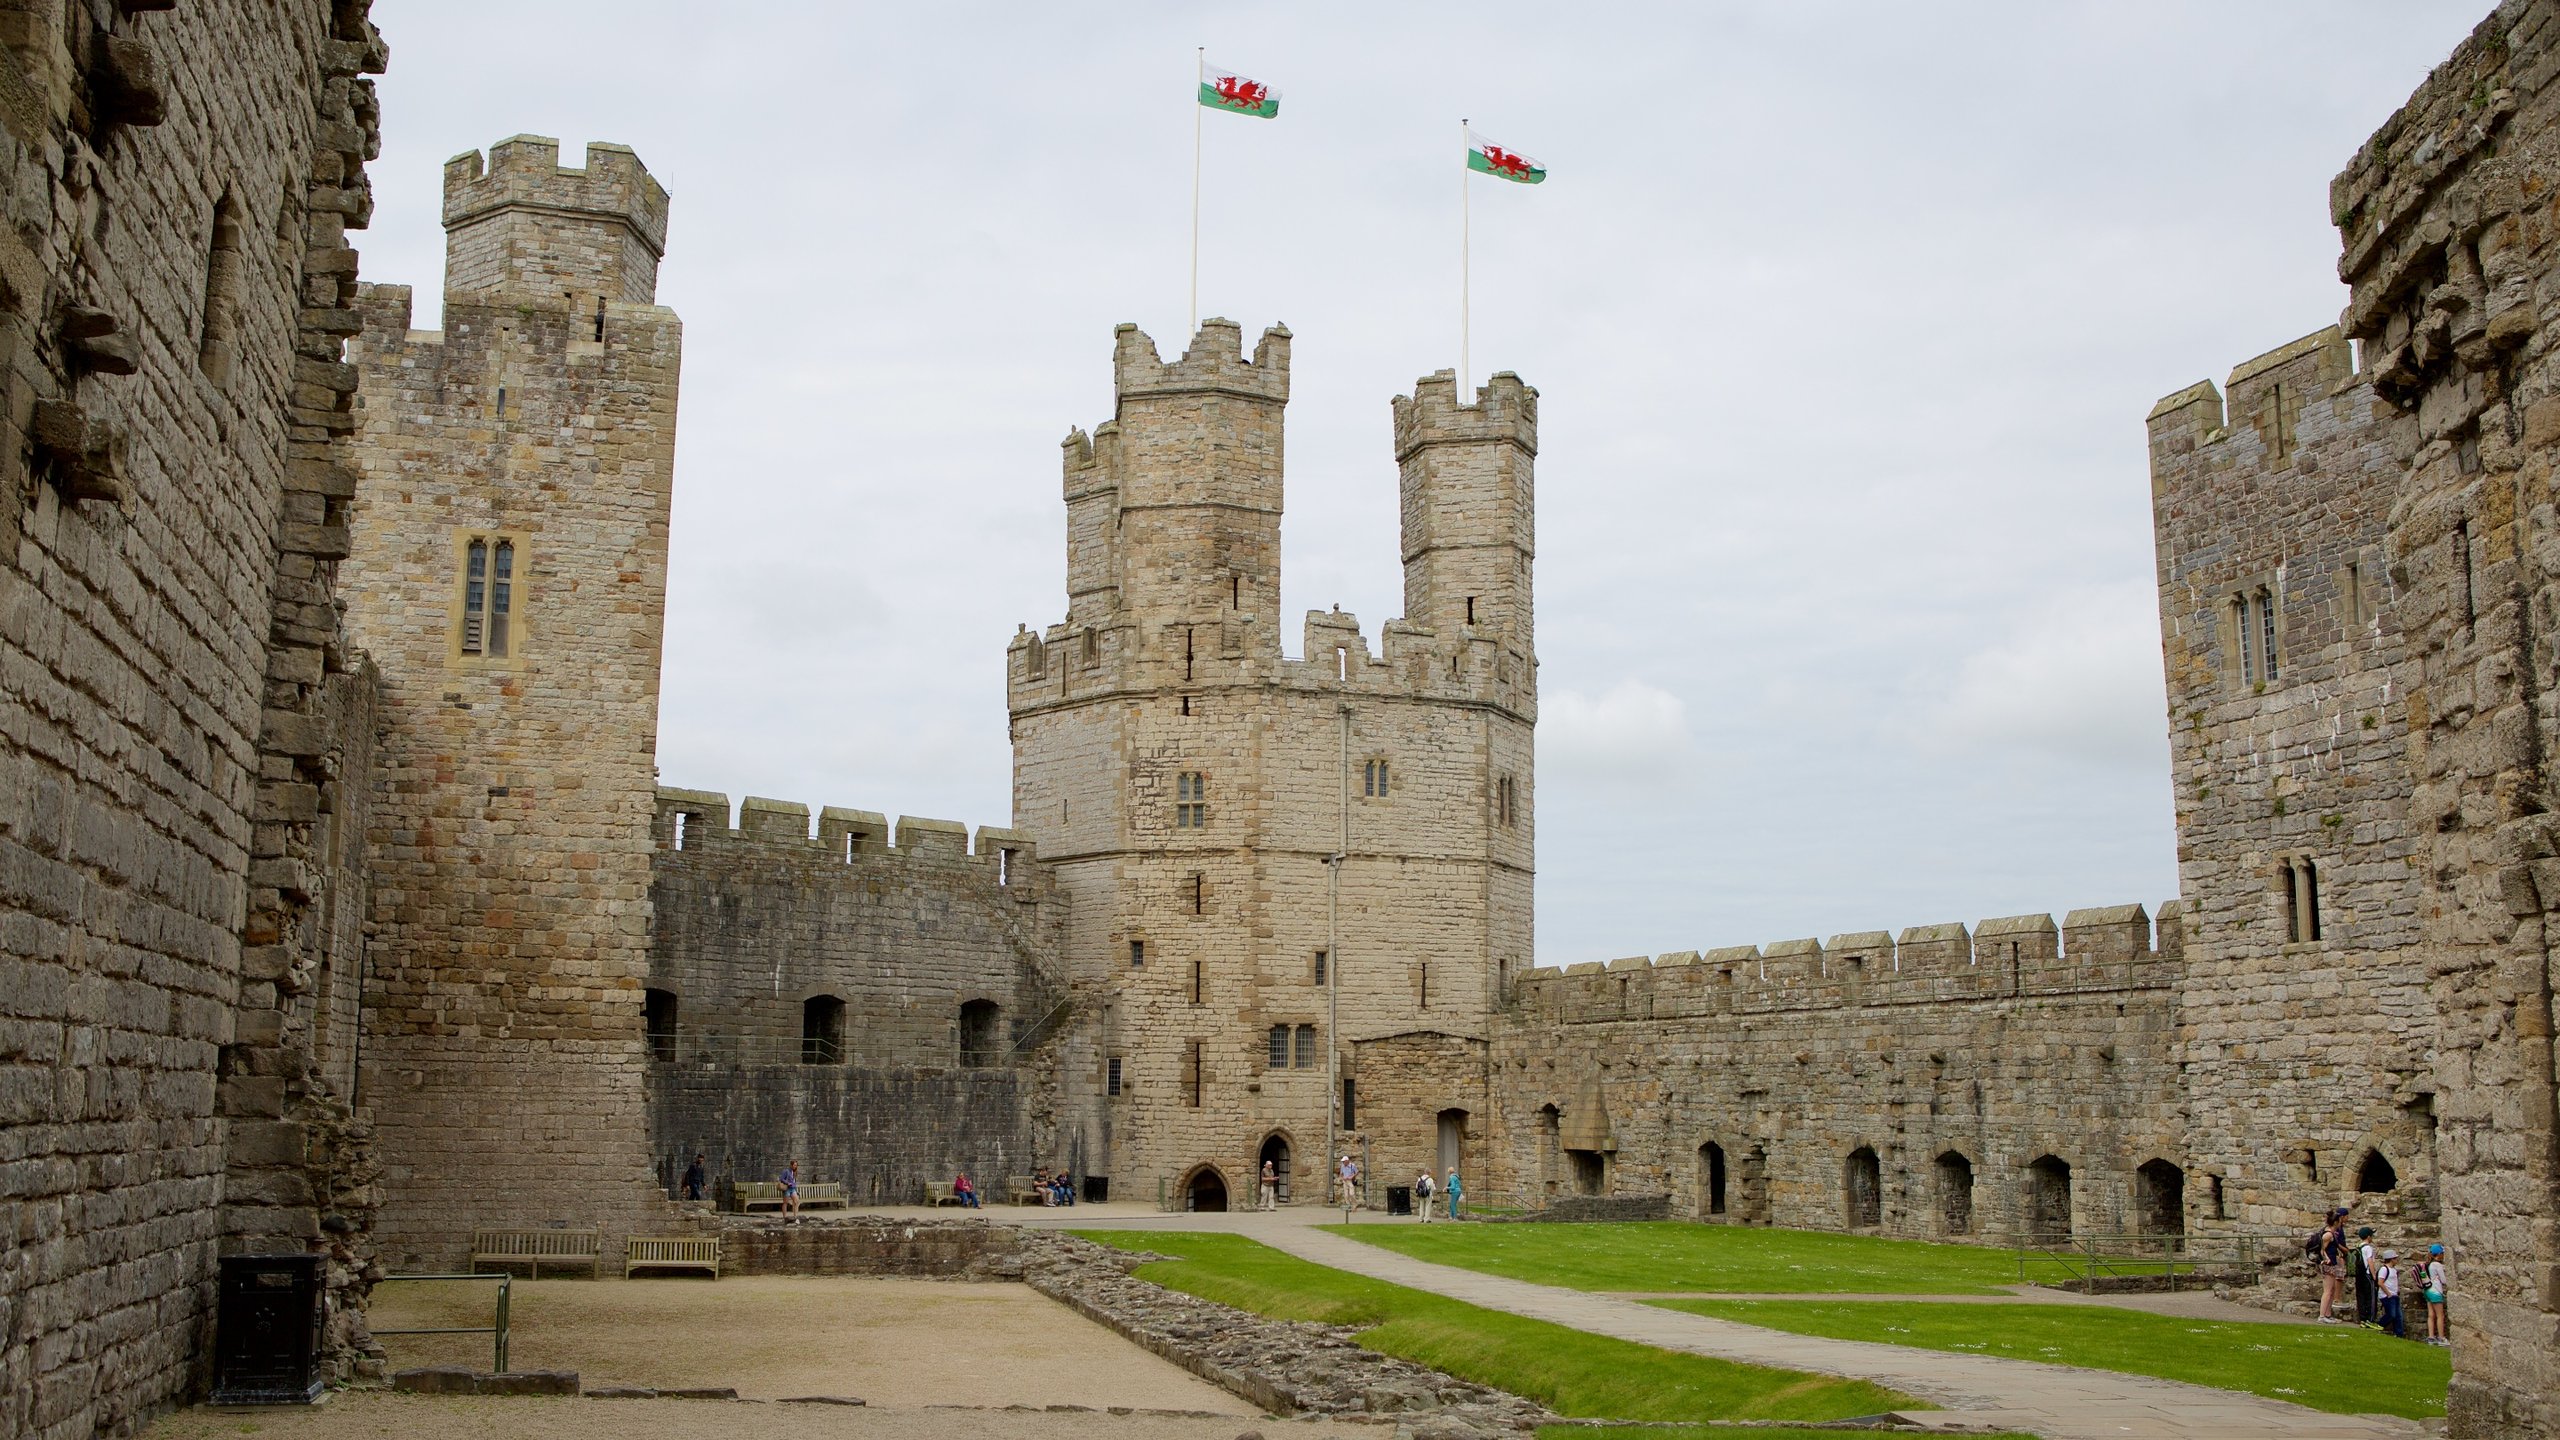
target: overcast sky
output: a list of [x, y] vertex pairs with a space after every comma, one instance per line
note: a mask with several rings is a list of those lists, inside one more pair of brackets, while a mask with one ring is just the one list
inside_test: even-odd
[[1459, 118], [1549, 167], [1542, 187], [1475, 182], [1473, 369], [1514, 369], [1540, 390], [1538, 957], [1543, 964], [2171, 897], [2176, 886], [2142, 420], [2153, 400], [2333, 321], [2343, 302], [2325, 187], [2358, 145], [2487, 11], [2487, 0], [1942, 4], [856, 6], [776, 0], [725, 20], [696, 0], [377, 0], [391, 52], [365, 278], [418, 286], [420, 326], [435, 324], [441, 161], [519, 131], [630, 144], [674, 197], [660, 296], [686, 323], [659, 760], [666, 783], [990, 824], [1010, 813], [1002, 650], [1017, 627], [1064, 614], [1058, 438], [1109, 417], [1112, 326], [1130, 320], [1178, 353], [1186, 316], [1194, 48], [1282, 91], [1277, 121], [1207, 115], [1201, 313], [1294, 330], [1283, 615], [1340, 604], [1371, 635], [1401, 607], [1388, 399], [1458, 357]]

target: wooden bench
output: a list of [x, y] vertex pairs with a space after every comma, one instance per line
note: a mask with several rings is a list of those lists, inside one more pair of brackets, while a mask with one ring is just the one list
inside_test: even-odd
[[719, 1276], [720, 1254], [720, 1236], [703, 1237], [627, 1237], [626, 1242], [625, 1273], [627, 1279], [642, 1268], [705, 1270], [715, 1279]]
[[476, 1274], [484, 1264], [508, 1265], [520, 1263], [530, 1266], [532, 1278], [538, 1278], [540, 1264], [584, 1266], [594, 1273], [600, 1264], [600, 1232], [596, 1229], [541, 1228], [537, 1229], [485, 1229], [473, 1231], [471, 1271]]
[[[781, 1185], [775, 1182], [735, 1182], [734, 1187], [739, 1211], [743, 1213], [761, 1209], [784, 1209]], [[831, 1208], [849, 1208], [849, 1200], [842, 1182], [803, 1182], [798, 1189], [800, 1209]]]
[[966, 1207], [969, 1202], [962, 1197], [956, 1185], [944, 1187], [930, 1196], [932, 1204], [936, 1207], [959, 1206]]
[[1043, 1193], [1031, 1175], [1014, 1175], [1006, 1177], [1006, 1203], [1017, 1205], [1040, 1205], [1045, 1203]]

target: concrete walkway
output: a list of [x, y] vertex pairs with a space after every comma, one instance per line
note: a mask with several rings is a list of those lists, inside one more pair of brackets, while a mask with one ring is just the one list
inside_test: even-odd
[[1909, 1412], [1909, 1419], [1940, 1428], [2023, 1430], [2054, 1440], [2123, 1440], [2127, 1437], [2212, 1437], [2216, 1440], [2405, 1440], [2425, 1433], [2416, 1423], [2392, 1417], [2333, 1415], [2245, 1394], [2132, 1375], [2007, 1359], [1798, 1335], [1673, 1311], [1616, 1296], [1563, 1289], [1420, 1261], [1315, 1228], [1339, 1218], [1339, 1212], [1297, 1206], [1277, 1212], [1182, 1215], [1096, 1206], [999, 1217], [1047, 1227], [1214, 1230], [1242, 1234], [1307, 1260], [1489, 1308], [1647, 1345], [1741, 1362], [1868, 1380], [1945, 1406], [1938, 1412]]

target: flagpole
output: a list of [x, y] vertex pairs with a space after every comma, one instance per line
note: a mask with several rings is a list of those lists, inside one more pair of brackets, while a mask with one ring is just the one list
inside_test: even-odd
[[1195, 84], [1189, 100], [1194, 120], [1194, 189], [1191, 225], [1191, 263], [1189, 321], [1184, 337], [1185, 346], [1197, 331], [1200, 216], [1201, 203], [1202, 107], [1199, 98], [1199, 86], [1205, 83], [1205, 47], [1199, 47], [1195, 54]]
[[1462, 117], [1462, 164], [1460, 169], [1462, 200], [1461, 331], [1461, 361], [1458, 378], [1457, 402], [1465, 405], [1469, 392], [1470, 259], [1471, 233], [1469, 167], [1463, 160], [1470, 141], [1467, 118]]

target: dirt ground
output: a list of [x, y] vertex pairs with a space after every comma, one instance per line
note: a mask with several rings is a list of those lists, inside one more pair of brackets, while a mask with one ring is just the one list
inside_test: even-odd
[[504, 1440], [712, 1440], [787, 1435], [793, 1440], [1231, 1440], [1251, 1432], [1276, 1440], [1380, 1440], [1390, 1432], [1382, 1427], [1136, 1413], [1040, 1412], [956, 1408], [896, 1409], [694, 1401], [446, 1397], [355, 1391], [311, 1409], [242, 1411], [193, 1408], [165, 1417], [144, 1433], [144, 1440]]
[[[771, 1400], [810, 1395], [858, 1397], [881, 1407], [1063, 1405], [1253, 1414], [1248, 1404], [1021, 1285], [843, 1277], [516, 1281], [512, 1286], [510, 1368], [576, 1370], [585, 1386], [731, 1387], [743, 1398]], [[495, 1285], [447, 1282], [386, 1285], [376, 1292], [369, 1314], [376, 1329], [488, 1324]], [[381, 1337], [395, 1370], [434, 1363], [490, 1368], [489, 1336]], [[793, 1406], [795, 1425], [823, 1408]]]

